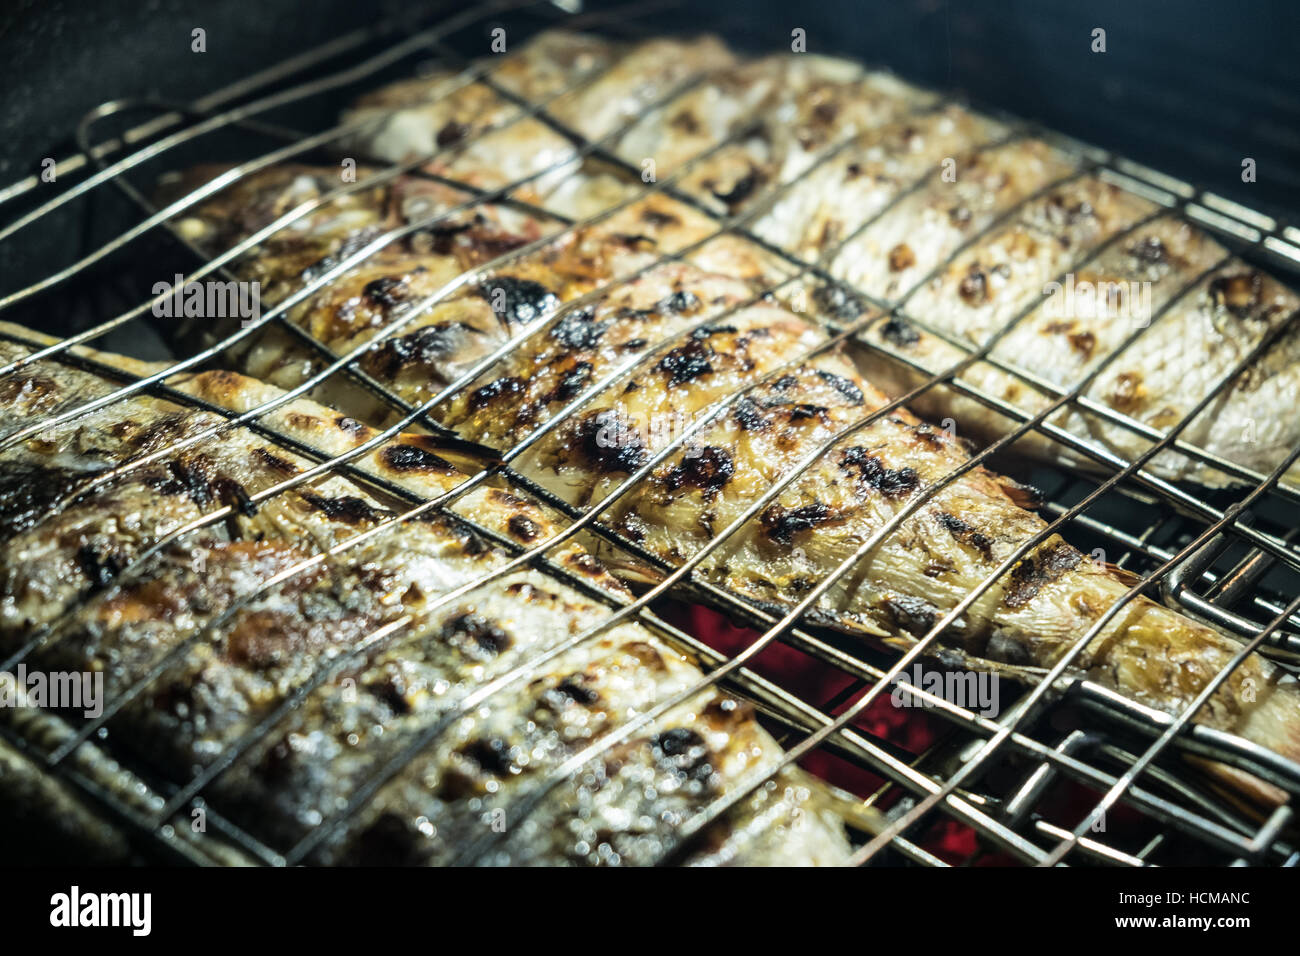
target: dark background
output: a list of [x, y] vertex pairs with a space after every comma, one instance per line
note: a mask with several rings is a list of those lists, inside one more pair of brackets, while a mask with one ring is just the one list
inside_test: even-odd
[[[737, 40], [763, 49], [788, 46], [791, 27], [807, 29], [810, 51], [844, 53], [889, 65], [908, 77], [970, 92], [975, 98], [1042, 121], [1086, 140], [1122, 150], [1138, 160], [1262, 207], [1300, 215], [1300, 4], [1292, 0], [871, 0], [791, 3], [786, 0], [716, 0], [657, 17], [656, 27], [687, 30], [718, 24]], [[284, 55], [377, 20], [383, 11], [416, 11], [422, 4], [318, 0], [8, 0], [0, 17], [0, 90], [4, 91], [4, 137], [0, 144], [0, 183], [15, 179], [69, 140], [69, 132], [81, 114], [104, 99], [153, 93], [186, 101]], [[189, 52], [189, 31], [196, 25], [208, 30], [209, 52], [200, 57]], [[1258, 159], [1259, 181], [1252, 186], [1240, 182], [1240, 161], [1245, 155]], [[1107, 53], [1092, 54], [1090, 31], [1099, 26], [1107, 30]]]

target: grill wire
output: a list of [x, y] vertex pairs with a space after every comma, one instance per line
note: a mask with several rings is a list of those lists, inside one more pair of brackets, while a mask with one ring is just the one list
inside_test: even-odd
[[[970, 864], [989, 854], [1027, 864], [1086, 861], [1128, 866], [1171, 860], [1293, 865], [1300, 859], [1291, 841], [1300, 767], [1246, 740], [1156, 712], [1063, 672], [1109, 617], [1104, 617], [1041, 682], [996, 721], [914, 687], [939, 740], [919, 755], [863, 728], [859, 718], [971, 603], [1049, 533], [1066, 528], [1080, 548], [1097, 541], [1117, 565], [1143, 576], [1124, 601], [1146, 591], [1243, 639], [1241, 655], [1256, 647], [1287, 664], [1300, 655], [1300, 557], [1286, 519], [1300, 493], [1277, 482], [1300, 448], [1269, 476], [1205, 454], [1177, 437], [1193, 415], [1163, 434], [1081, 394], [1104, 365], [1070, 391], [999, 361], [990, 349], [1034, 308], [1028, 305], [978, 349], [907, 313], [907, 300], [930, 276], [891, 302], [873, 297], [753, 235], [746, 227], [798, 180], [775, 184], [752, 208], [723, 217], [673, 186], [695, 164], [746, 135], [746, 124], [660, 182], [642, 183], [639, 169], [608, 149], [626, 127], [593, 143], [493, 82], [491, 66], [468, 64], [448, 42], [459, 31], [509, 16], [537, 26], [591, 27], [630, 39], [648, 34], [652, 5], [576, 16], [554, 4], [501, 0], [468, 9], [408, 36], [405, 24], [382, 24], [276, 66], [189, 106], [115, 101], [90, 114], [77, 132], [81, 154], [58, 165], [60, 178], [87, 175], [0, 230], [2, 242], [105, 185], [114, 187], [145, 212], [139, 223], [58, 272], [0, 299], [1, 312], [86, 274], [160, 225], [201, 264], [184, 282], [220, 275], [237, 256], [318, 204], [416, 170], [430, 159], [392, 166], [287, 212], [265, 229], [213, 260], [171, 229], [170, 220], [201, 199], [260, 168], [320, 149], [354, 131], [355, 123], [308, 135], [259, 116], [341, 88], [431, 53], [520, 108], [511, 120], [536, 117], [572, 141], [579, 156], [621, 171], [644, 188], [630, 199], [578, 223], [509, 195], [547, 170], [490, 191], [433, 175], [471, 197], [461, 206], [381, 236], [230, 337], [151, 376], [133, 376], [70, 350], [149, 316], [150, 300], [50, 347], [5, 333], [36, 352], [0, 371], [0, 378], [40, 356], [85, 368], [123, 384], [117, 392], [1, 439], [1, 449], [130, 394], [152, 394], [223, 417], [222, 428], [247, 427], [318, 464], [252, 497], [252, 504], [331, 471], [406, 504], [406, 510], [263, 583], [264, 588], [429, 511], [442, 509], [492, 476], [569, 519], [561, 534], [527, 549], [469, 521], [476, 533], [515, 554], [511, 562], [435, 601], [434, 608], [518, 567], [536, 566], [610, 608], [602, 624], [483, 686], [412, 740], [340, 810], [294, 847], [269, 847], [203, 803], [203, 789], [315, 689], [399, 630], [405, 621], [392, 622], [316, 673], [207, 768], [186, 782], [155, 779], [117, 752], [105, 725], [173, 660], [256, 595], [248, 595], [169, 653], [94, 719], [74, 728], [51, 713], [28, 714], [1, 727], [5, 737], [158, 849], [187, 862], [300, 863], [461, 715], [519, 681], [553, 655], [625, 619], [635, 619], [701, 662], [705, 679], [586, 746], [508, 812], [516, 823], [568, 776], [642, 726], [713, 683], [754, 703], [785, 748], [787, 763], [824, 752], [883, 781], [871, 794], [839, 797], [858, 847], [853, 861], [943, 865], [924, 839], [948, 819], [976, 831], [980, 846]], [[823, 446], [819, 451], [941, 384], [1019, 423], [1016, 429], [916, 497], [789, 612], [779, 617], [693, 575], [692, 569], [741, 525], [737, 521], [682, 567], [670, 566], [596, 519], [598, 515], [744, 394], [739, 391], [706, 410], [677, 438], [591, 509], [576, 509], [510, 467], [527, 448], [635, 366], [631, 363], [597, 382], [516, 448], [489, 450], [501, 462], [430, 501], [352, 465], [352, 459], [413, 424], [454, 443], [457, 437], [427, 415], [523, 339], [508, 342], [427, 402], [414, 406], [353, 365], [368, 346], [337, 355], [286, 318], [289, 309], [383, 246], [449, 215], [487, 203], [512, 205], [565, 231], [583, 228], [645, 198], [657, 190], [714, 218], [716, 231], [636, 273], [680, 257], [728, 232], [784, 260], [795, 272], [772, 291], [804, 280], [842, 287], [875, 308], [815, 349], [816, 353], [850, 339], [908, 367], [909, 360], [857, 334], [896, 315], [963, 350], [960, 363], [935, 375], [913, 364], [925, 381]], [[803, 615], [828, 588], [942, 486], [1033, 429], [1100, 465], [1099, 475], [1041, 467], [1033, 473], [1050, 526], [1022, 547], [904, 654], [880, 651], [804, 623]], [[1024, 122], [1010, 121], [1010, 138], [1043, 137], [1080, 160], [1070, 179], [1091, 172], [1208, 228], [1241, 254], [1295, 270], [1300, 263], [1300, 233], [1254, 211]], [[276, 402], [237, 415], [166, 386], [166, 380], [273, 324], [319, 354], [325, 366]], [[328, 457], [258, 421], [261, 416], [339, 374], [379, 397], [402, 420], [341, 457]], [[286, 143], [160, 210], [126, 176], [169, 150], [232, 128]], [[584, 529], [663, 573], [663, 580], [631, 602], [621, 601], [547, 559], [547, 553]], [[1155, 762], [1172, 746], [1243, 768], [1288, 792], [1286, 801], [1265, 818], [1223, 799], [1177, 761]], [[849, 681], [829, 700], [806, 699], [754, 665], [778, 643], [808, 656]], [[737, 653], [723, 653], [670, 620], [665, 599], [706, 604], [761, 632]], [[1151, 440], [1150, 450], [1131, 462], [1045, 421], [1068, 405]], [[1208, 463], [1246, 486], [1229, 493], [1191, 492], [1143, 470], [1166, 447]], [[1049, 395], [1052, 405], [1032, 417], [957, 377], [978, 361], [992, 366]], [[553, 233], [469, 271], [381, 331], [386, 338], [444, 296], [554, 241]], [[683, 825], [663, 863], [677, 861], [703, 827], [771, 775], [743, 781]], [[95, 124], [140, 109], [158, 115], [117, 138], [92, 141]], [[1025, 198], [951, 253], [932, 276], [1061, 180]], [[1065, 819], [1051, 805], [1063, 786], [1090, 793], [1082, 819]], [[1094, 823], [1117, 804], [1146, 824], [1112, 836]], [[380, 52], [342, 71], [315, 77], [321, 63], [378, 44]], [[146, 556], [231, 513], [228, 505], [152, 544]], [[741, 516], [751, 517], [816, 460], [811, 455]], [[0, 204], [31, 200], [38, 182], [32, 177], [0, 191]], [[529, 336], [607, 291], [603, 288], [557, 307]], [[0, 665], [7, 672], [42, 645], [43, 630]], [[211, 832], [193, 833], [188, 813], [203, 806]], [[102, 481], [182, 447], [175, 445], [111, 471]], [[710, 79], [702, 74], [652, 104], [657, 107]], [[491, 847], [487, 835], [459, 858], [470, 863]], [[1095, 249], [1074, 270], [1150, 219], [1144, 219]], [[1274, 334], [1243, 359], [1239, 372], [1275, 340]], [[850, 144], [845, 139], [817, 158], [820, 165]], [[905, 189], [859, 231], [910, 193]], [[1236, 377], [1229, 374], [1197, 412]], [[1152, 318], [1152, 324], [1180, 298], [1176, 294]], [[634, 363], [654, 361], [655, 347]]]

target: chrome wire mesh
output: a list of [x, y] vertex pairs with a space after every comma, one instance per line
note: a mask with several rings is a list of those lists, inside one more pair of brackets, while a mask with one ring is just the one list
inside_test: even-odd
[[[253, 860], [275, 865], [301, 863], [458, 718], [536, 671], [545, 661], [627, 619], [637, 620], [700, 661], [708, 676], [579, 750], [510, 811], [513, 821], [527, 816], [549, 791], [643, 726], [713, 684], [753, 702], [782, 739], [787, 764], [827, 752], [883, 780], [873, 794], [841, 797], [846, 820], [859, 839], [854, 862], [901, 860], [940, 866], [921, 837], [947, 818], [978, 834], [977, 857], [992, 853], [1029, 865], [1081, 860], [1133, 866], [1169, 858], [1294, 865], [1298, 856], [1290, 840], [1300, 767], [1241, 738], [1189, 723], [1192, 709], [1174, 719], [1065, 672], [1093, 636], [1139, 593], [1159, 596], [1243, 639], [1233, 667], [1256, 649], [1289, 663], [1300, 650], [1300, 555], [1286, 517], [1300, 493], [1278, 481], [1300, 448], [1268, 476], [1207, 454], [1179, 437], [1195, 414], [1162, 433], [1084, 395], [1109, 359], [1068, 391], [1001, 360], [991, 351], [1037, 304], [1026, 306], [978, 348], [934, 329], [908, 311], [908, 301], [927, 281], [1061, 180], [1019, 200], [894, 300], [882, 300], [759, 238], [747, 227], [800, 179], [774, 184], [745, 212], [723, 217], [676, 187], [686, 172], [747, 133], [746, 123], [663, 180], [648, 183], [610, 147], [623, 128], [596, 142], [562, 126], [541, 102], [526, 102], [493, 81], [491, 67], [464, 61], [445, 41], [459, 29], [511, 14], [635, 35], [650, 29], [633, 10], [568, 18], [546, 4], [504, 0], [469, 9], [412, 35], [386, 24], [290, 60], [193, 105], [112, 103], [91, 114], [77, 132], [82, 152], [57, 166], [62, 173], [86, 175], [0, 230], [1, 243], [104, 186], [119, 190], [143, 212], [137, 224], [70, 265], [0, 298], [0, 312], [47, 294], [163, 226], [199, 263], [182, 281], [234, 277], [227, 267], [258, 242], [336, 198], [421, 170], [431, 157], [390, 165], [289, 210], [229, 251], [211, 259], [170, 226], [176, 215], [259, 169], [318, 150], [357, 130], [357, 121], [310, 134], [259, 118], [278, 107], [330, 92], [429, 53], [519, 107], [509, 123], [539, 118], [573, 142], [577, 155], [622, 171], [641, 191], [583, 221], [572, 221], [513, 195], [549, 168], [490, 191], [436, 176], [469, 197], [461, 205], [386, 233], [345, 257], [246, 327], [152, 375], [133, 376], [72, 349], [147, 318], [159, 295], [52, 345], [25, 341], [32, 355], [0, 369], [0, 378], [40, 358], [71, 363], [121, 383], [115, 392], [0, 439], [3, 448], [134, 394], [154, 395], [219, 415], [222, 423], [93, 479], [96, 486], [232, 427], [250, 428], [317, 464], [249, 498], [252, 505], [331, 472], [407, 505], [389, 519], [271, 577], [156, 662], [96, 718], [37, 742], [7, 726], [4, 731], [122, 820], [194, 862], [223, 862], [183, 825], [191, 807], [205, 806], [216, 836]], [[805, 355], [793, 355], [763, 381], [846, 341], [920, 372], [923, 382], [819, 447], [688, 561], [672, 567], [597, 517], [762, 381], [717, 401], [596, 505], [577, 509], [513, 468], [511, 463], [614, 383], [674, 344], [667, 339], [592, 385], [515, 448], [474, 449], [428, 415], [520, 344], [598, 298], [604, 287], [564, 303], [418, 406], [356, 367], [369, 344], [338, 355], [287, 318], [289, 310], [386, 246], [441, 220], [484, 204], [512, 204], [558, 229], [466, 272], [383, 328], [376, 341], [392, 335], [442, 298], [572, 231], [606, 219], [657, 190], [713, 218], [712, 233], [617, 281], [625, 281], [726, 234], [737, 235], [790, 265], [790, 277], [700, 326], [804, 280], [842, 288], [871, 307]], [[538, 567], [610, 608], [604, 621], [477, 689], [409, 742], [336, 813], [293, 847], [270, 847], [206, 808], [204, 789], [320, 686], [401, 630], [411, 617], [387, 624], [314, 673], [216, 760], [186, 781], [149, 780], [155, 799], [123, 801], [83, 766], [102, 747], [113, 748], [104, 726], [173, 662], [268, 588], [422, 515], [446, 509], [489, 478], [502, 480], [568, 519], [561, 534], [526, 548], [469, 521], [475, 532], [515, 555], [488, 575], [438, 597], [431, 610], [519, 567]], [[833, 445], [940, 384], [1003, 414], [1018, 426], [916, 497], [784, 614], [774, 614], [695, 575], [695, 569]], [[1096, 464], [1095, 474], [1042, 468], [1046, 528], [1024, 544], [903, 654], [872, 649], [809, 624], [805, 614], [831, 587], [946, 484], [1007, 449], [1032, 429]], [[938, 743], [917, 755], [862, 727], [860, 719], [915, 660], [938, 653], [941, 634], [1013, 565], [1058, 529], [1077, 539], [1099, 541], [1138, 582], [998, 721], [914, 688], [940, 730]], [[1157, 216], [1173, 211], [1222, 237], [1238, 252], [1294, 268], [1300, 264], [1300, 235], [1282, 223], [1101, 151], [1013, 121], [1008, 138], [1045, 137], [1080, 160], [1070, 179], [1090, 172], [1156, 203], [1159, 209], [1071, 264], [1074, 270]], [[319, 356], [321, 369], [276, 400], [237, 415], [167, 386], [176, 373], [208, 364], [233, 344], [274, 325]], [[400, 416], [394, 424], [342, 456], [326, 456], [264, 424], [262, 417], [334, 376], [347, 377]], [[170, 149], [229, 128], [284, 142], [166, 206], [157, 208], [128, 175]], [[360, 468], [353, 461], [413, 425], [491, 464], [435, 500], [421, 498]], [[632, 601], [619, 601], [549, 559], [547, 554], [582, 531], [592, 532], [663, 575]], [[1266, 819], [1224, 799], [1174, 761], [1158, 760], [1172, 747], [1243, 768], [1289, 794]], [[897, 316], [962, 350], [960, 362], [935, 374], [859, 334]], [[808, 700], [754, 665], [776, 645], [795, 649], [850, 680], [829, 700]], [[706, 604], [759, 631], [739, 652], [723, 653], [664, 616], [671, 600]], [[1130, 462], [1047, 421], [1064, 407], [1074, 407], [1147, 439], [1150, 449]], [[1208, 494], [1166, 481], [1145, 467], [1168, 448], [1244, 482], [1247, 490]], [[988, 364], [1049, 395], [1052, 404], [1033, 416], [959, 378], [976, 363]], [[663, 863], [676, 862], [708, 824], [772, 777], [765, 771], [726, 793], [682, 826]], [[227, 504], [162, 537], [119, 575], [126, 581], [147, 557], [232, 514]], [[1103, 813], [1119, 804], [1148, 822], [1136, 844], [1095, 827]], [[1046, 794], [1065, 784], [1093, 794], [1081, 821], [1048, 811]], [[159, 114], [126, 133], [97, 142], [91, 134], [103, 120], [137, 109]], [[377, 44], [380, 50], [356, 66], [319, 76], [320, 62]], [[38, 183], [29, 178], [0, 191], [0, 204], [30, 200]], [[9, 670], [43, 645], [48, 627], [0, 664]], [[487, 836], [461, 853], [460, 862], [473, 863], [497, 838]], [[1152, 317], [1152, 325], [1212, 269], [1194, 277]], [[660, 106], [709, 81], [704, 73], [666, 94]], [[1239, 362], [1240, 372], [1277, 339], [1281, 326]], [[850, 145], [847, 138], [816, 157], [820, 166]], [[1199, 404], [1199, 413], [1234, 379], [1234, 372]], [[231, 106], [287, 79], [292, 86]], [[910, 194], [904, 189], [861, 230]]]

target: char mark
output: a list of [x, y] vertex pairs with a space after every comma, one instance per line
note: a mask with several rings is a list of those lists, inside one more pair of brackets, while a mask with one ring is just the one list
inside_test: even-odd
[[879, 491], [888, 498], [902, 497], [912, 493], [920, 484], [919, 474], [911, 467], [896, 469], [885, 466], [880, 459], [872, 455], [862, 446], [854, 446], [845, 450], [840, 457], [840, 467], [851, 473], [856, 471], [856, 476], [859, 481]]
[[920, 340], [920, 335], [907, 321], [896, 315], [890, 317], [882, 329], [882, 335], [886, 340], [899, 347], [907, 347], [917, 344]]
[[381, 457], [387, 466], [397, 471], [419, 471], [436, 472], [446, 474], [454, 471], [450, 463], [436, 454], [414, 445], [402, 443], [387, 446], [381, 453]]
[[986, 561], [991, 560], [992, 554], [992, 540], [973, 526], [956, 516], [946, 512], [939, 512], [937, 516], [940, 524], [951, 533], [954, 538], [978, 551]]
[[492, 658], [510, 648], [513, 642], [509, 634], [494, 622], [479, 614], [469, 613], [460, 615], [445, 623], [440, 632], [441, 640], [477, 658]]
[[857, 319], [867, 311], [867, 305], [863, 299], [838, 284], [819, 285], [813, 293], [814, 301], [824, 313], [844, 321], [851, 321]]
[[527, 325], [559, 307], [561, 299], [539, 282], [503, 275], [484, 280], [479, 286], [479, 292], [506, 326]]
[[760, 518], [762, 529], [771, 540], [786, 545], [791, 544], [796, 535], [831, 520], [834, 516], [832, 511], [826, 504], [819, 502], [793, 509], [787, 509], [779, 505], [771, 505]]
[[819, 370], [817, 374], [825, 382], [847, 399], [851, 405], [860, 406], [864, 403], [865, 398], [861, 389], [849, 379], [830, 372]]
[[533, 519], [521, 514], [516, 514], [509, 518], [507, 524], [508, 530], [518, 539], [525, 542], [529, 542], [536, 539], [540, 533], [540, 526]]
[[550, 329], [549, 336], [568, 348], [574, 350], [587, 351], [596, 347], [609, 325], [607, 321], [598, 322], [594, 320], [594, 310], [586, 308], [576, 311], [567, 313]]
[[708, 357], [717, 354], [697, 340], [693, 340], [688, 345], [672, 350], [659, 363], [658, 368], [668, 374], [668, 387], [674, 387], [693, 381], [702, 376], [714, 372]]
[[304, 501], [315, 510], [319, 511], [331, 519], [353, 525], [375, 521], [381, 513], [357, 496], [327, 497], [304, 491], [301, 496]]
[[594, 366], [589, 362], [583, 361], [576, 363], [573, 368], [562, 376], [561, 380], [552, 393], [551, 398], [558, 401], [567, 401], [577, 396], [591, 380]]
[[632, 472], [649, 460], [649, 452], [641, 435], [622, 414], [612, 409], [605, 409], [589, 415], [579, 423], [576, 430], [578, 446], [592, 464], [602, 472]]
[[503, 376], [477, 389], [470, 394], [467, 404], [470, 410], [477, 411], [494, 403], [504, 395], [515, 395], [522, 394], [524, 390], [524, 381], [516, 376]]
[[1076, 568], [1081, 563], [1081, 553], [1068, 544], [1062, 542], [1042, 549], [1035, 555], [1026, 557], [1013, 568], [1010, 574], [1010, 580], [1004, 602], [1007, 607], [1017, 609], [1030, 603], [1040, 590]]
[[702, 490], [707, 497], [713, 497], [735, 475], [735, 465], [731, 456], [725, 449], [715, 446], [705, 446], [696, 454], [688, 454], [679, 465], [671, 469], [663, 478], [665, 488], [675, 491], [688, 486]]
[[0, 476], [0, 540], [19, 533], [37, 524], [50, 510], [84, 483], [102, 474], [102, 470], [78, 471], [69, 469], [20, 466], [9, 464]]
[[770, 427], [770, 423], [768, 419], [763, 413], [761, 406], [748, 397], [744, 397], [737, 401], [733, 415], [740, 428], [745, 431], [757, 431], [764, 430]]
[[461, 322], [425, 326], [407, 335], [385, 340], [376, 347], [367, 362], [382, 370], [387, 377], [395, 376], [403, 367], [414, 364], [429, 365], [457, 350], [459, 337], [477, 332], [473, 327]]

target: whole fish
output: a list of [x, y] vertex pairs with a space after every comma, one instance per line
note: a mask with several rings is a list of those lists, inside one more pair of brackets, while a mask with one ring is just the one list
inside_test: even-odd
[[[0, 654], [8, 655], [43, 633], [25, 660], [30, 670], [100, 672], [106, 706], [130, 696], [108, 723], [113, 739], [178, 782], [210, 771], [205, 800], [275, 846], [292, 846], [332, 819], [395, 755], [425, 733], [433, 742], [311, 852], [315, 863], [443, 864], [494, 827], [507, 833], [487, 863], [631, 865], [652, 862], [673, 844], [675, 827], [756, 768], [775, 768], [782, 752], [745, 703], [711, 688], [638, 730], [586, 775], [556, 788], [525, 823], [503, 817], [504, 809], [586, 744], [703, 677], [694, 663], [640, 623], [622, 622], [578, 644], [562, 646], [613, 613], [592, 594], [626, 600], [626, 591], [579, 545], [558, 546], [549, 556], [591, 587], [588, 595], [541, 568], [519, 568], [455, 597], [452, 592], [503, 566], [512, 554], [465, 522], [526, 545], [558, 530], [540, 506], [493, 486], [471, 489], [448, 511], [431, 511], [387, 531], [375, 530], [403, 506], [338, 474], [326, 474], [257, 502], [257, 494], [310, 468], [311, 461], [242, 426], [175, 448], [223, 420], [218, 414], [139, 394], [15, 444], [0, 454], [4, 549], [0, 558]], [[795, 770], [724, 818], [695, 846], [691, 864], [830, 864], [845, 860], [849, 844], [821, 786]], [[0, 381], [0, 434], [6, 435], [110, 391], [117, 384], [100, 375], [42, 359], [24, 365]], [[428, 437], [408, 433], [355, 459], [359, 471], [431, 500], [467, 479]], [[370, 427], [322, 406], [300, 399], [268, 413], [263, 424], [324, 455], [341, 455], [375, 436]], [[226, 371], [174, 377], [171, 385], [212, 405], [241, 412], [282, 395], [273, 387]], [[555, 653], [470, 707], [466, 696], [549, 651]], [[229, 505], [226, 517], [149, 554], [166, 534]], [[111, 367], [137, 373], [154, 368], [118, 356], [90, 353]], [[0, 348], [5, 365], [31, 353], [5, 341]], [[8, 325], [5, 331], [37, 344], [37, 334]], [[238, 744], [240, 756], [228, 767], [218, 762]], [[335, 547], [366, 532], [376, 532], [350, 548]], [[289, 710], [285, 702], [301, 688], [301, 703]], [[294, 570], [331, 548], [328, 559]]]

